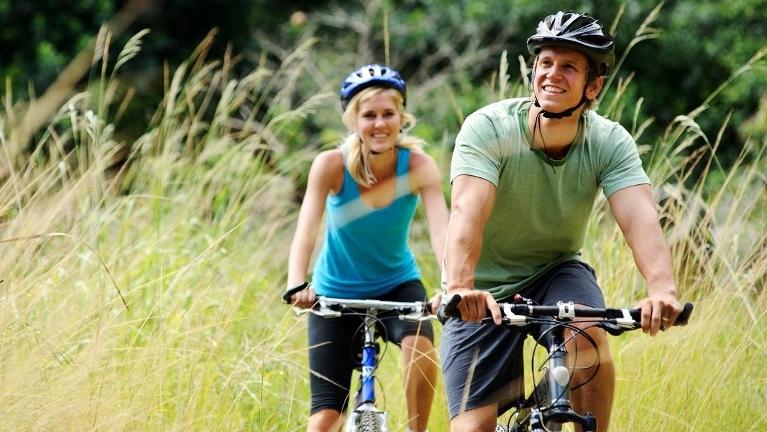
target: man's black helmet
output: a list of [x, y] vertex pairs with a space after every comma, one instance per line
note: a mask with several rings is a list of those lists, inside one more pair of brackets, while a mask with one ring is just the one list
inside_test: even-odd
[[614, 48], [614, 41], [610, 34], [605, 31], [596, 19], [587, 14], [583, 14], [559, 11], [555, 14], [548, 16], [538, 24], [535, 34], [528, 38], [527, 43], [528, 51], [536, 56], [544, 46], [561, 46], [574, 49], [588, 56], [597, 66], [597, 75], [607, 75], [615, 63]]
[[349, 74], [343, 81], [340, 88], [340, 98], [344, 111], [350, 100], [358, 93], [366, 88], [374, 86], [380, 86], [395, 89], [401, 93], [403, 98], [403, 103], [406, 99], [406, 83], [401, 77], [398, 71], [385, 65], [373, 64], [363, 66]]

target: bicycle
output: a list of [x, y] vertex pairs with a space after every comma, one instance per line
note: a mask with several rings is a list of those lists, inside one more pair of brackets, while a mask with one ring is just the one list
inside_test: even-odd
[[[540, 337], [535, 341], [546, 348], [548, 355], [538, 373], [544, 376], [539, 380], [535, 381], [535, 350], [532, 355], [533, 389], [527, 397], [521, 397], [512, 404], [511, 409], [515, 409], [506, 425], [498, 424], [495, 432], [560, 432], [563, 424], [572, 423], [580, 425], [584, 432], [597, 432], [597, 419], [590, 411], [579, 415], [570, 404], [570, 391], [589, 382], [581, 383], [577, 386], [572, 387], [572, 369], [567, 365], [568, 353], [565, 348], [566, 343], [578, 335], [583, 335], [596, 347], [596, 343], [582, 329], [573, 325], [574, 318], [593, 318], [577, 321], [580, 325], [589, 322], [615, 336], [641, 327], [641, 309], [609, 308], [592, 308], [575, 305], [571, 302], [560, 302], [555, 306], [545, 306], [535, 305], [529, 300], [517, 295], [512, 303], [498, 303], [502, 313], [502, 324], [514, 327], [540, 326]], [[460, 318], [457, 307], [462, 297], [456, 294], [436, 313], [442, 324], [450, 317]], [[674, 326], [686, 325], [693, 310], [692, 303], [686, 303]], [[565, 335], [566, 329], [574, 333], [567, 339]], [[493, 323], [489, 317], [483, 321]]]
[[343, 299], [319, 296], [315, 308], [311, 309], [296, 309], [297, 314], [311, 313], [324, 318], [336, 318], [346, 314], [360, 315], [364, 317], [361, 335], [362, 345], [361, 356], [362, 360], [357, 369], [359, 373], [359, 388], [355, 397], [355, 407], [345, 424], [345, 432], [388, 432], [387, 412], [378, 408], [375, 393], [375, 372], [379, 363], [379, 354], [376, 341], [379, 336], [376, 331], [376, 323], [380, 320], [379, 313], [396, 310], [399, 314], [396, 319], [417, 322], [438, 319], [430, 310], [430, 303], [421, 301], [411, 302], [403, 302], [357, 299]]

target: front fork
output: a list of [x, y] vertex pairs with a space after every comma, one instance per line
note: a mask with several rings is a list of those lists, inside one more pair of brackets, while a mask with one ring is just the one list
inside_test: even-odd
[[[569, 384], [571, 380], [570, 369], [566, 363], [567, 357], [564, 335], [564, 327], [559, 326], [553, 329], [544, 327], [544, 342], [549, 353], [548, 368], [545, 378], [548, 391], [546, 395], [538, 395], [538, 403], [544, 404], [544, 397], [549, 405], [544, 411], [536, 410], [532, 413], [530, 425], [533, 432], [542, 432], [550, 428], [554, 430], [561, 430], [559, 425], [564, 422], [573, 422], [581, 425], [584, 432], [596, 432], [596, 419], [590, 411], [582, 416], [575, 412], [571, 407]], [[544, 424], [548, 427], [543, 428]]]
[[377, 364], [377, 349], [375, 341], [375, 317], [367, 316], [365, 319], [365, 339], [362, 351], [362, 360], [360, 380], [360, 392], [357, 404], [368, 403], [375, 403], [375, 379], [374, 374]]
[[376, 320], [374, 314], [369, 314], [365, 319], [365, 338], [362, 350], [362, 360], [360, 378], [360, 387], [355, 399], [355, 408], [348, 419], [346, 431], [358, 431], [360, 427], [364, 427], [365, 419], [372, 415], [376, 418], [375, 425], [369, 424], [366, 427], [375, 427], [382, 432], [387, 432], [387, 415], [375, 407], [375, 370], [377, 366], [377, 361], [378, 349], [375, 339], [375, 326]]

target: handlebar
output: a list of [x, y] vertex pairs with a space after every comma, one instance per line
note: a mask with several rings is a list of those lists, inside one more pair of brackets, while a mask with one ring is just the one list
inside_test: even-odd
[[[508, 325], [519, 326], [539, 322], [543, 319], [552, 319], [560, 321], [569, 321], [576, 317], [591, 318], [599, 318], [600, 326], [612, 334], [616, 335], [628, 330], [638, 329], [641, 325], [641, 309], [635, 308], [631, 309], [623, 308], [593, 308], [581, 306], [576, 306], [571, 302], [560, 302], [555, 306], [542, 306], [523, 303], [498, 303], [503, 315], [503, 322]], [[460, 313], [457, 307], [461, 300], [460, 294], [455, 294], [446, 304], [437, 311], [437, 318], [443, 323], [452, 317], [460, 318]], [[694, 307], [692, 303], [685, 303], [682, 310], [675, 321], [674, 326], [683, 326], [687, 324]]]
[[404, 302], [360, 299], [344, 299], [321, 296], [317, 296], [317, 302], [314, 308], [310, 309], [297, 309], [296, 313], [312, 313], [316, 315], [329, 318], [340, 317], [345, 310], [358, 310], [362, 311], [366, 314], [390, 311], [397, 311], [399, 314], [397, 318], [408, 321], [417, 321], [436, 320], [437, 316], [433, 314], [430, 303], [422, 301]]

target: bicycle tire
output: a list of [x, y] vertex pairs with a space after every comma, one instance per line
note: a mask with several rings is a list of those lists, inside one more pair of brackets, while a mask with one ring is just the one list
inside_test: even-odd
[[364, 411], [359, 414], [357, 432], [384, 432], [380, 421], [381, 420], [377, 413], [372, 411]]

